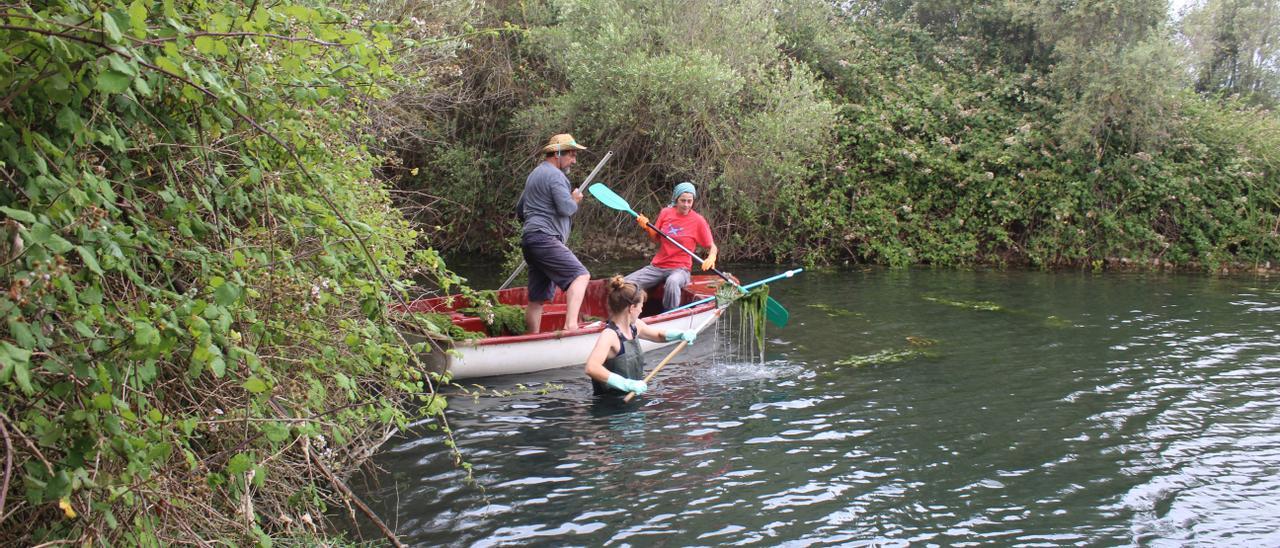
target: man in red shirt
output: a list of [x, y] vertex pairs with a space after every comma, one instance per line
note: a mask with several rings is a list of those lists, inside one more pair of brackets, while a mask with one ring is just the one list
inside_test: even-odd
[[[626, 276], [626, 281], [633, 282], [645, 291], [665, 281], [663, 301], [664, 311], [680, 306], [682, 288], [691, 282], [692, 257], [648, 227], [648, 218], [639, 214], [637, 221], [651, 239], [660, 245], [658, 252], [650, 264]], [[692, 182], [683, 182], [675, 186], [671, 204], [662, 210], [654, 224], [658, 230], [669, 236], [685, 248], [696, 252], [698, 247], [709, 249], [709, 254], [702, 264], [703, 271], [714, 268], [718, 252], [707, 221], [692, 209], [697, 192]]]

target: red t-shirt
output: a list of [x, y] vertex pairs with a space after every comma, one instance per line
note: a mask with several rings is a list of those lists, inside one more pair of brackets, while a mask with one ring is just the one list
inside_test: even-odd
[[[692, 210], [686, 215], [680, 215], [676, 207], [668, 206], [661, 211], [656, 222], [653, 223], [658, 229], [691, 251], [697, 252], [699, 246], [709, 249], [713, 243], [712, 235], [707, 221], [698, 213]], [[659, 236], [660, 249], [652, 261], [653, 265], [659, 268], [679, 268], [690, 270], [694, 259], [667, 240]]]

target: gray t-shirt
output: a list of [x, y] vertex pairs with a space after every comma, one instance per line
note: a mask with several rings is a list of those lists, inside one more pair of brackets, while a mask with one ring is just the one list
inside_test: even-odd
[[549, 162], [543, 161], [527, 177], [524, 190], [518, 203], [523, 219], [522, 233], [542, 232], [559, 238], [561, 242], [567, 243], [571, 228], [571, 216], [578, 210], [578, 205], [571, 197], [572, 186], [565, 174]]

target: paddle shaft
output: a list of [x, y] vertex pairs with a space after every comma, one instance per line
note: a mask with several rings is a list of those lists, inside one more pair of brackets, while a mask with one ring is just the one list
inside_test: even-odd
[[[660, 370], [683, 349], [687, 345], [687, 341], [682, 341], [645, 377], [644, 382], [648, 383], [656, 374]], [[628, 392], [624, 399], [624, 403], [628, 403], [635, 397], [635, 392]]]
[[[682, 350], [688, 345], [688, 340], [683, 340], [643, 379], [646, 384], [653, 379], [662, 368], [668, 363]], [[700, 333], [707, 325], [721, 314], [726, 309], [722, 307], [716, 309], [714, 313], [705, 321], [701, 325], [697, 327], [695, 333]], [[628, 392], [624, 399], [624, 403], [629, 403], [635, 396], [635, 392]]]
[[[705, 260], [692, 251], [682, 245], [669, 235], [661, 231], [651, 222], [646, 222], [647, 227], [663, 237], [670, 243], [686, 253], [698, 261], [699, 265], [705, 264]], [[710, 268], [711, 271], [729, 283], [742, 290], [740, 285], [717, 268]]]
[[[747, 290], [784, 278], [789, 278], [804, 271], [804, 268], [798, 268], [761, 280], [741, 286], [740, 289]], [[709, 297], [678, 307], [666, 312], [668, 313], [689, 308], [712, 301], [715, 297]]]
[[[608, 151], [605, 156], [601, 159], [577, 189], [578, 192], [582, 192], [596, 176], [601, 169], [612, 157], [614, 151]], [[526, 267], [526, 263], [522, 260], [518, 267], [512, 273], [503, 283], [498, 290], [506, 289], [510, 284]]]
[[583, 192], [605, 164], [610, 160], [613, 155], [613, 151], [608, 151], [605, 156], [601, 159], [595, 167], [583, 181], [577, 189], [578, 192]]
[[[788, 322], [789, 314], [783, 306], [771, 297], [767, 297], [766, 317], [778, 326], [785, 326]], [[699, 262], [702, 266], [706, 261], [690, 250], [679, 243], [669, 235], [661, 231], [651, 222], [645, 222], [648, 228], [659, 234], [672, 244]], [[746, 289], [717, 268], [710, 268], [712, 272], [744, 293], [747, 293]]]
[[[623, 197], [614, 192], [605, 185], [597, 183], [591, 186], [589, 190], [602, 204], [616, 210], [625, 212], [635, 218], [640, 216]], [[770, 296], [766, 301], [765, 311], [767, 319], [780, 326], [785, 326], [788, 322], [789, 314], [783, 306]], [[646, 219], [645, 229], [661, 234], [671, 243], [692, 257], [698, 259], [699, 263], [705, 265], [705, 261], [664, 233]], [[720, 271], [715, 269], [715, 273], [736, 287], [745, 292], [745, 288], [739, 285]]]

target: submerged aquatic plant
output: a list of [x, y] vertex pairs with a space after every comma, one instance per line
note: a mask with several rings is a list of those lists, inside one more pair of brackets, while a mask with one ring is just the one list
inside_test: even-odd
[[821, 303], [817, 303], [813, 304], [809, 304], [808, 307], [815, 308], [821, 310], [831, 317], [852, 316], [857, 316], [861, 318], [862, 314], [848, 310]]
[[1073, 322], [1055, 315], [1050, 315], [1044, 321], [1045, 325], [1055, 328], [1064, 328], [1073, 326]]
[[934, 345], [939, 341], [923, 337], [911, 336], [907, 336], [906, 339], [908, 343], [914, 346], [921, 347], [925, 347]]
[[988, 301], [962, 301], [930, 296], [924, 296], [923, 299], [933, 302], [950, 306], [975, 310], [994, 311], [1005, 311], [1004, 307], [998, 304]]
[[894, 350], [886, 349], [875, 353], [866, 355], [857, 355], [834, 362], [834, 365], [860, 367], [865, 366], [898, 363], [913, 359], [932, 357], [937, 354], [915, 349]]

